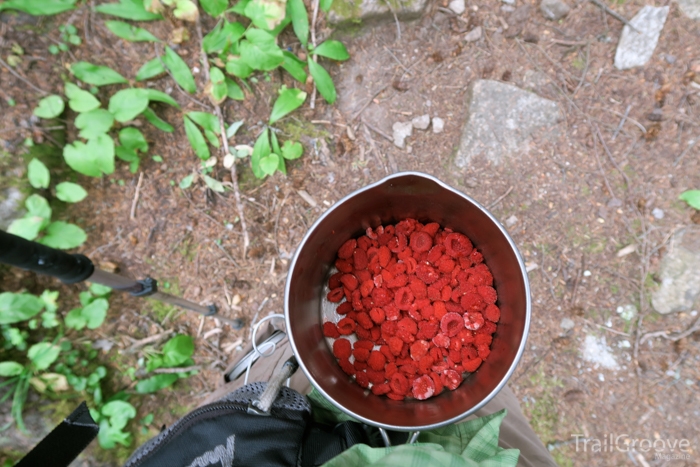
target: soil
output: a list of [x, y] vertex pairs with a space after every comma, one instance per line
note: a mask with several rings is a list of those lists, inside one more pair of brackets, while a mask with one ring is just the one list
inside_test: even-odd
[[[672, 8], [654, 55], [646, 66], [626, 71], [614, 70], [612, 63], [622, 24], [588, 2], [578, 2], [561, 22], [546, 22], [533, 2], [521, 21], [494, 0], [479, 0], [458, 19], [442, 12], [436, 1], [419, 21], [334, 33], [349, 46], [350, 61], [330, 67], [338, 89], [338, 104], [329, 107], [318, 97], [314, 111], [306, 105], [277, 125], [282, 138], [297, 138], [306, 146], [303, 158], [288, 164], [288, 176], [279, 173], [259, 182], [245, 163], [237, 165], [251, 246], [245, 251], [233, 192], [217, 194], [198, 182], [185, 191], [176, 184], [201, 166], [186, 140], [179, 111], [163, 105], [155, 110], [177, 130], [167, 135], [144, 123], [142, 129], [162, 163], [145, 156], [136, 175], [118, 160], [115, 174], [99, 179], [79, 177], [91, 196], [66, 211], [63, 217], [86, 228], [89, 241], [80, 249], [102, 267], [133, 277], [153, 276], [168, 291], [203, 304], [215, 304], [223, 316], [243, 318], [248, 325], [239, 332], [215, 320], [127, 296], [114, 296], [106, 325], [84, 337], [112, 341], [116, 347], [103, 356], [118, 375], [141, 354], [126, 352], [137, 340], [169, 330], [196, 336], [195, 362], [203, 368], [199, 374], [153, 396], [143, 397], [137, 419], [153, 412], [156, 420], [138, 444], [201, 402], [218, 384], [223, 370], [250, 338], [251, 324], [270, 313], [282, 313], [285, 278], [295, 249], [313, 221], [342, 197], [393, 172], [412, 170], [429, 173], [475, 198], [503, 222], [510, 218], [508, 229], [527, 262], [532, 290], [533, 318], [526, 352], [510, 383], [533, 426], [560, 465], [700, 465], [700, 427], [698, 423], [700, 333], [676, 341], [655, 337], [636, 344], [647, 331], [684, 331], [695, 319], [691, 313], [656, 314], [648, 300], [657, 280], [658, 264], [673, 231], [698, 221], [694, 211], [676, 199], [682, 191], [700, 187], [700, 145], [684, 152], [691, 139], [700, 137], [699, 51], [700, 23], [683, 16], [675, 3], [661, 1]], [[0, 56], [7, 57], [15, 43], [25, 50], [16, 72], [44, 91], [60, 93], [70, 62], [85, 60], [106, 65], [129, 77], [154, 54], [153, 45], [117, 40], [103, 25], [104, 18], [83, 8], [44, 20], [3, 13], [0, 24]], [[451, 164], [466, 117], [464, 97], [472, 80], [484, 78], [509, 82], [557, 102], [565, 116], [557, 142], [541, 138], [499, 166], [477, 159], [465, 170]], [[0, 69], [0, 134], [4, 151], [21, 156], [26, 137], [48, 140], [29, 115], [42, 95], [4, 69]], [[246, 121], [234, 144], [253, 144], [259, 124], [269, 116], [271, 92], [281, 83], [293, 85], [288, 76], [272, 72], [270, 81], [253, 82], [244, 102], [225, 102], [225, 121]], [[653, 449], [596, 450], [575, 439], [603, 439], [610, 435], [642, 440], [689, 439], [689, 459], [682, 461], [655, 458]], [[445, 119], [444, 133], [415, 130], [404, 150], [389, 142], [392, 124], [425, 114]], [[1, 290], [52, 288], [73, 300], [84, 286], [66, 286], [17, 270], [4, 272]], [[582, 359], [581, 350], [587, 334], [605, 338], [621, 368], [608, 371]], [[58, 39], [57, 24], [74, 23], [85, 43], [55, 57], [46, 48]], [[154, 81], [156, 88], [172, 92], [185, 111], [202, 110], [205, 96], [187, 97], [167, 76]], [[107, 455], [92, 445], [81, 465], [117, 465], [129, 449]], [[177, 49], [191, 67], [200, 66], [195, 27], [184, 23], [192, 38]], [[167, 19], [146, 27], [162, 39], [181, 23]], [[642, 319], [625, 322], [615, 310], [625, 304], [637, 305]], [[634, 0], [613, 8], [630, 19], [644, 3]], [[477, 25], [482, 27], [484, 38], [469, 44], [462, 38]], [[231, 173], [219, 163], [211, 176], [230, 182]], [[115, 379], [113, 390], [133, 388], [130, 378]], [[633, 243], [634, 253], [620, 257], [615, 253]], [[574, 327], [565, 331], [560, 325], [563, 318], [573, 319]], [[292, 35], [282, 35], [282, 44], [296, 47]], [[319, 24], [318, 35], [325, 38], [333, 32]], [[661, 220], [650, 214], [655, 207], [664, 211]], [[200, 92], [205, 85], [201, 72], [196, 75]], [[115, 90], [107, 86], [99, 95], [104, 98]], [[76, 136], [70, 124], [68, 141]], [[214, 24], [204, 21], [205, 33]], [[16, 450], [30, 449], [31, 441]]]

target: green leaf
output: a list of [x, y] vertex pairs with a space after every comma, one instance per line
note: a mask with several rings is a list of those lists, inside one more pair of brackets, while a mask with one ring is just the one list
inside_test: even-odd
[[285, 4], [284, 0], [251, 0], [245, 8], [244, 14], [250, 19], [254, 25], [260, 28], [268, 30], [272, 30], [281, 23], [285, 16]]
[[60, 221], [50, 223], [46, 230], [46, 236], [40, 239], [39, 242], [50, 247], [61, 249], [69, 249], [77, 247], [81, 245], [86, 241], [87, 237], [83, 229], [82, 229], [76, 225]]
[[30, 347], [27, 353], [28, 358], [37, 370], [45, 370], [57, 359], [60, 353], [60, 347], [47, 342], [41, 342]]
[[109, 418], [110, 425], [115, 428], [121, 429], [125, 427], [129, 420], [136, 416], [136, 410], [133, 405], [128, 402], [120, 400], [115, 400], [105, 404], [100, 411], [103, 416]]
[[226, 190], [225, 189], [224, 185], [219, 181], [209, 176], [205, 175], [203, 175], [204, 180], [206, 185], [211, 189], [217, 192], [222, 193]]
[[235, 43], [242, 37], [245, 32], [245, 28], [241, 23], [237, 22], [230, 23], [225, 21], [223, 23], [219, 23], [212, 31], [203, 38], [202, 46], [206, 53], [214, 53], [222, 51], [231, 44]]
[[309, 57], [308, 61], [309, 71], [313, 78], [319, 92], [329, 104], [333, 104], [337, 97], [335, 88], [332, 79], [326, 70], [320, 65], [315, 62]]
[[303, 153], [303, 146], [298, 142], [292, 142], [288, 140], [283, 145], [281, 149], [281, 154], [284, 159], [291, 160], [298, 159]]
[[228, 10], [229, 12], [234, 13], [240, 15], [244, 15], [245, 9], [250, 2], [252, 0], [239, 0], [234, 7]]
[[92, 94], [87, 91], [82, 90], [74, 84], [66, 81], [65, 86], [65, 93], [69, 100], [69, 107], [76, 112], [85, 112], [90, 111], [99, 107], [100, 103]]
[[217, 116], [210, 113], [206, 112], [193, 111], [186, 114], [190, 119], [205, 129], [213, 132], [218, 135], [220, 132], [220, 127], [219, 122]]
[[129, 162], [129, 169], [131, 173], [135, 173], [138, 169], [140, 162], [139, 156], [135, 150], [126, 148], [122, 146], [117, 146], [115, 149], [116, 156], [120, 159], [124, 161]]
[[81, 201], [87, 197], [87, 191], [79, 185], [71, 182], [60, 182], [56, 187], [56, 195], [59, 200], [69, 203], [75, 203]]
[[106, 449], [114, 449], [118, 443], [124, 446], [130, 446], [132, 439], [131, 433], [124, 432], [120, 429], [117, 429], [111, 426], [107, 420], [101, 420], [98, 435], [98, 441], [101, 448]]
[[255, 176], [260, 179], [265, 176], [265, 172], [262, 171], [260, 167], [260, 160], [271, 153], [268, 130], [267, 127], [258, 138], [255, 143], [251, 157], [251, 167]]
[[170, 339], [163, 347], [164, 363], [166, 367], [175, 367], [182, 364], [192, 356], [194, 352], [194, 342], [192, 336], [182, 335], [177, 335]]
[[57, 95], [51, 95], [40, 100], [38, 106], [34, 109], [33, 114], [41, 118], [48, 119], [57, 117], [62, 113], [65, 107], [63, 99]]
[[65, 317], [64, 320], [65, 325], [69, 328], [79, 330], [83, 329], [86, 325], [86, 319], [82, 315], [82, 308], [77, 308], [68, 312]]
[[143, 114], [147, 121], [148, 121], [157, 128], [163, 131], [171, 133], [174, 129], [171, 125], [156, 115], [154, 111], [147, 107]]
[[93, 294], [99, 297], [102, 297], [107, 295], [111, 293], [112, 289], [112, 288], [101, 284], [95, 283], [91, 283], [89, 287], [89, 291]]
[[163, 19], [161, 15], [146, 11], [143, 0], [120, 0], [120, 3], [115, 3], [103, 4], [95, 7], [95, 11], [101, 13], [118, 17], [135, 21], [146, 21]]
[[190, 187], [192, 184], [194, 178], [194, 174], [190, 174], [182, 179], [179, 184], [179, 187], [184, 190]]
[[150, 79], [158, 76], [162, 74], [166, 71], [160, 58], [157, 57], [143, 64], [137, 72], [135, 79], [138, 81], [142, 81]]
[[9, 377], [16, 376], [22, 373], [24, 367], [20, 364], [16, 362], [12, 361], [5, 361], [0, 363], [0, 377]]
[[27, 293], [20, 293], [4, 292], [0, 294], [0, 324], [4, 325], [11, 324], [28, 320], [37, 315], [44, 307], [44, 303], [39, 298]]
[[267, 175], [272, 175], [276, 170], [279, 164], [279, 155], [272, 153], [267, 156], [260, 159], [259, 165], [262, 172]]
[[106, 317], [109, 304], [107, 300], [103, 298], [98, 298], [83, 308], [81, 314], [86, 320], [87, 329], [97, 329], [103, 322]]
[[302, 105], [306, 98], [307, 94], [299, 89], [293, 88], [284, 88], [281, 92], [273, 107], [269, 121], [269, 124], [273, 124], [288, 114]]
[[128, 83], [128, 80], [118, 73], [110, 68], [105, 66], [95, 65], [88, 62], [81, 61], [73, 64], [70, 69], [73, 74], [80, 80], [86, 83], [98, 86], [124, 83]]
[[283, 157], [281, 157], [281, 150], [278, 139], [275, 132], [271, 131], [272, 153], [278, 156], [278, 164], [277, 169], [281, 172], [286, 175], [287, 175], [285, 162]]
[[318, 55], [339, 61], [349, 60], [349, 54], [345, 46], [341, 42], [334, 40], [327, 40], [315, 48], [314, 48], [312, 52], [314, 55]]
[[179, 19], [192, 22], [196, 22], [199, 16], [198, 10], [196, 4], [189, 0], [176, 0], [176, 7], [173, 11], [174, 16]]
[[187, 137], [195, 153], [200, 159], [205, 160], [209, 159], [210, 155], [210, 152], [203, 135], [197, 127], [190, 119], [183, 115], [185, 129]]
[[241, 56], [241, 60], [254, 69], [266, 71], [270, 71], [284, 62], [284, 57], [281, 50], [275, 42], [274, 36], [260, 29], [249, 29], [245, 35], [247, 40], [241, 42], [240, 48]]
[[223, 72], [219, 68], [215, 67], [211, 67], [210, 72], [210, 78], [211, 82], [216, 84], [223, 83], [225, 79], [225, 76]]
[[46, 311], [50, 312], [54, 312], [58, 309], [57, 300], [59, 296], [59, 292], [57, 291], [44, 290], [40, 298], [46, 307]]
[[226, 135], [227, 139], [229, 139], [233, 137], [237, 132], [243, 124], [244, 123], [243, 119], [238, 121], [234, 122], [226, 129]]
[[283, 51], [284, 59], [282, 66], [292, 77], [301, 83], [306, 83], [307, 75], [304, 69], [306, 64], [306, 63], [300, 60], [292, 53], [287, 51]]
[[224, 12], [228, 6], [228, 0], [200, 0], [200, 4], [206, 13], [214, 17], [218, 16]]
[[253, 70], [250, 66], [243, 61], [240, 57], [235, 57], [228, 60], [226, 64], [226, 72], [239, 78], [244, 79], [250, 76]]
[[332, 6], [333, 0], [320, 0], [320, 8], [327, 14], [331, 7]]
[[33, 158], [28, 165], [28, 171], [27, 173], [29, 181], [32, 186], [37, 189], [48, 188], [50, 181], [50, 174], [48, 169], [40, 160]]
[[85, 139], [95, 138], [99, 135], [107, 133], [114, 123], [114, 116], [108, 111], [104, 109], [96, 109], [91, 111], [82, 113], [77, 116], [75, 120], [75, 126], [80, 129], [79, 136]]
[[132, 120], [140, 114], [147, 108], [149, 101], [148, 93], [144, 89], [134, 88], [127, 88], [119, 91], [110, 98], [109, 105], [109, 112], [113, 114], [115, 119], [119, 122], [124, 122]]
[[177, 374], [158, 374], [144, 380], [142, 380], [137, 383], [135, 388], [137, 393], [144, 394], [153, 393], [170, 386], [178, 379]]
[[11, 9], [18, 10], [34, 16], [39, 16], [52, 15], [71, 10], [75, 8], [76, 0], [10, 0], [0, 4], [0, 11]]
[[52, 212], [47, 200], [41, 196], [36, 194], [34, 194], [29, 196], [25, 202], [25, 206], [27, 209], [29, 215], [36, 216], [41, 218], [47, 221], [50, 220]]
[[119, 134], [119, 140], [122, 146], [132, 150], [139, 150], [143, 152], [147, 152], [149, 147], [147, 142], [141, 131], [136, 128], [131, 127], [127, 127], [122, 129]]
[[700, 210], [700, 190], [687, 190], [680, 195], [678, 198], [688, 203], [689, 206], [695, 209]]
[[169, 47], [165, 47], [165, 53], [163, 57], [163, 61], [166, 67], [171, 73], [176, 82], [186, 91], [191, 94], [196, 93], [196, 85], [190, 69], [183, 59], [174, 51]]
[[211, 145], [216, 147], [217, 148], [221, 147], [220, 146], [220, 142], [218, 138], [215, 133], [207, 129], [204, 130], [204, 135]]
[[299, 39], [302, 45], [306, 46], [308, 42], [309, 30], [309, 26], [308, 15], [303, 0], [287, 0], [287, 16], [291, 18], [294, 32]]
[[179, 104], [169, 95], [163, 92], [153, 89], [148, 88], [143, 90], [147, 98], [151, 101], [156, 101], [168, 104], [173, 106], [177, 108], [180, 108]]
[[8, 232], [28, 240], [34, 240], [44, 226], [44, 221], [42, 218], [33, 216], [23, 218], [14, 220], [7, 229]]
[[77, 141], [64, 147], [63, 154], [67, 164], [73, 169], [81, 173], [89, 176], [98, 177], [103, 174], [111, 174], [114, 170], [114, 142], [110, 136], [103, 134], [88, 140], [87, 144]]
[[227, 77], [225, 79], [225, 83], [228, 97], [235, 100], [244, 100], [245, 98], [244, 94], [242, 90], [238, 84], [233, 80]]
[[120, 21], [105, 21], [105, 25], [112, 33], [125, 40], [133, 42], [140, 42], [144, 41], [153, 42], [162, 42], [158, 38], [145, 29]]

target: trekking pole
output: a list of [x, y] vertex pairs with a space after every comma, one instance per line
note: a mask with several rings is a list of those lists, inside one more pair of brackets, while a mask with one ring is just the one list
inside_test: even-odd
[[78, 283], [86, 280], [109, 287], [115, 290], [127, 292], [136, 297], [148, 297], [198, 313], [204, 316], [213, 316], [237, 329], [242, 329], [243, 323], [242, 319], [231, 319], [219, 316], [215, 305], [203, 306], [176, 296], [158, 291], [157, 280], [149, 277], [142, 280], [135, 280], [95, 268], [93, 262], [83, 254], [70, 254], [0, 230], [0, 263], [6, 264], [57, 278], [66, 284]]

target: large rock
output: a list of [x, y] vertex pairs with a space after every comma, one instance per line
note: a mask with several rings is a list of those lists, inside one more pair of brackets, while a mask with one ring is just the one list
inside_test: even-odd
[[566, 16], [570, 11], [570, 7], [560, 0], [542, 0], [540, 5], [540, 9], [544, 17], [550, 20], [556, 21]]
[[624, 26], [616, 52], [614, 63], [615, 67], [622, 70], [645, 65], [651, 59], [667, 17], [669, 10], [669, 6], [661, 7], [655, 7], [647, 5], [642, 8], [630, 21], [631, 25], [639, 31], [635, 31], [627, 25]]
[[681, 11], [687, 16], [692, 19], [696, 20], [700, 20], [700, 0], [676, 0], [679, 6]]
[[561, 114], [556, 103], [514, 86], [491, 80], [477, 80], [470, 87], [467, 97], [467, 118], [455, 162], [458, 167], [466, 167], [474, 156], [485, 155], [493, 164], [498, 164], [508, 156], [526, 152], [533, 133], [541, 131], [547, 136], [558, 135], [557, 123], [561, 120]]
[[11, 187], [0, 191], [0, 229], [5, 230], [8, 228], [12, 221], [17, 218], [21, 217], [23, 209], [21, 204], [23, 199], [23, 196], [20, 190], [14, 187]]
[[661, 285], [652, 295], [652, 304], [655, 310], [663, 314], [679, 311], [690, 310], [694, 302], [700, 295], [700, 228], [688, 227], [676, 233], [673, 237], [668, 251], [661, 262], [659, 275], [661, 280]]
[[354, 23], [359, 21], [364, 22], [369, 22], [387, 19], [393, 20], [395, 14], [398, 19], [404, 21], [416, 19], [420, 17], [429, 1], [427, 0], [335, 0], [328, 15], [328, 20], [331, 24], [338, 25]]

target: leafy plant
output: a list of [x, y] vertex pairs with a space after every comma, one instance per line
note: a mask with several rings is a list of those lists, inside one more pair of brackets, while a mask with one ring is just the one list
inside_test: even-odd
[[126, 401], [122, 400], [114, 400], [105, 404], [98, 409], [91, 409], [90, 411], [93, 418], [100, 426], [98, 434], [98, 441], [101, 447], [105, 449], [112, 449], [118, 444], [125, 446], [130, 446], [132, 437], [131, 433], [123, 431], [129, 421], [136, 416], [136, 410], [133, 405]]
[[691, 207], [697, 210], [700, 210], [700, 190], [687, 190], [680, 195], [679, 198], [687, 203]]
[[0, 11], [11, 9], [17, 10], [34, 16], [53, 15], [74, 9], [77, 0], [9, 0], [0, 4]]
[[[151, 354], [146, 365], [146, 371], [151, 372], [160, 368], [176, 368], [190, 366], [194, 364], [191, 357], [194, 352], [194, 344], [193, 340], [190, 336], [180, 335], [176, 335], [167, 342], [160, 353]], [[167, 387], [171, 385], [180, 378], [185, 378], [196, 372], [179, 372], [177, 373], [168, 373], [158, 374], [142, 380], [137, 383], [136, 387], [136, 391], [140, 393], [151, 393]]]
[[59, 26], [60, 40], [57, 44], [50, 45], [48, 49], [51, 54], [55, 55], [61, 52], [69, 51], [70, 45], [76, 46], [82, 44], [82, 40], [77, 34], [77, 29], [71, 24]]

